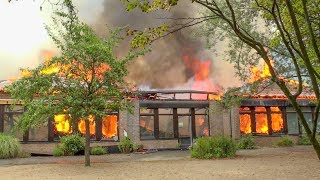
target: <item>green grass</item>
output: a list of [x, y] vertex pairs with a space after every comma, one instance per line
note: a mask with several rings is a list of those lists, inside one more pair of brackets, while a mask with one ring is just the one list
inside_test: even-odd
[[290, 147], [294, 145], [294, 143], [292, 139], [288, 136], [281, 136], [281, 138], [275, 142], [275, 145], [279, 147]]
[[238, 149], [255, 149], [256, 147], [256, 145], [254, 141], [252, 136], [248, 135], [247, 136], [243, 136], [239, 141], [237, 145], [238, 145]]
[[21, 146], [18, 140], [19, 139], [17, 139], [10, 135], [7, 135], [0, 133], [0, 159], [14, 158], [23, 156], [22, 149], [21, 151]]
[[90, 150], [91, 155], [102, 155], [107, 154], [107, 149], [103, 147], [99, 146], [94, 146], [96, 147], [92, 147], [91, 152]]

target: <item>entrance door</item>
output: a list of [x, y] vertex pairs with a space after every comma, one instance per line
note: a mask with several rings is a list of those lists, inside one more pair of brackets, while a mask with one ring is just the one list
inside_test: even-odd
[[191, 116], [189, 115], [179, 115], [178, 118], [178, 123], [179, 141], [180, 145], [182, 148], [186, 148], [190, 146], [192, 142], [192, 134], [191, 125], [192, 127], [191, 120]]

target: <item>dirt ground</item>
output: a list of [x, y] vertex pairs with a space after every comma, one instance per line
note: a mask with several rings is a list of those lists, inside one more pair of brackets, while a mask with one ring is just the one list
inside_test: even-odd
[[162, 151], [146, 154], [132, 154], [128, 155], [122, 154], [115, 154], [100, 156], [91, 156], [92, 167], [84, 167], [83, 162], [83, 156], [71, 157], [33, 157], [20, 159], [0, 160], [0, 179], [78, 179], [177, 179], [274, 179], [320, 179], [320, 162], [317, 157], [311, 146], [296, 146], [288, 148], [262, 148], [254, 150], [242, 150], [237, 152], [237, 157], [231, 159], [199, 160], [191, 158], [188, 151]]

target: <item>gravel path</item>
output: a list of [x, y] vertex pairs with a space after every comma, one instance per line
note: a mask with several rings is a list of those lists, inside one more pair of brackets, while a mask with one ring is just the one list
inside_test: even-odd
[[4, 160], [0, 160], [0, 179], [202, 179], [291, 179], [320, 179], [320, 162], [317, 158], [311, 146], [296, 146], [288, 148], [264, 148], [253, 150], [242, 150], [237, 152], [237, 157], [230, 159], [200, 160], [190, 158], [189, 151], [162, 151], [146, 154], [132, 154], [128, 155], [120, 154], [115, 154], [100, 156], [92, 156], [92, 167], [84, 167], [83, 162], [83, 156], [71, 157], [35, 157], [19, 159]]

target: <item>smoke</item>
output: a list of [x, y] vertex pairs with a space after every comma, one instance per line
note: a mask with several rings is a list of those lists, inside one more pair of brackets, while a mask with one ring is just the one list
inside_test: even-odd
[[[131, 63], [129, 67], [129, 74], [127, 78], [128, 81], [134, 84], [153, 89], [174, 89], [178, 88], [183, 89], [192, 89], [191, 85], [195, 75], [194, 68], [188, 64], [183, 60], [183, 56], [189, 55], [194, 61], [204, 61], [213, 60], [209, 68], [209, 80], [218, 87], [220, 83], [221, 75], [220, 65], [216, 61], [216, 57], [212, 57], [212, 52], [205, 50], [203, 44], [199, 38], [195, 38], [193, 35], [196, 28], [200, 26], [194, 26], [196, 27], [188, 28], [156, 41], [152, 44], [152, 51], [144, 56]], [[146, 14], [137, 9], [130, 12], [125, 11], [124, 5], [119, 1], [104, 1], [103, 6], [104, 7], [103, 11], [97, 20], [95, 26], [99, 34], [105, 34], [107, 27], [121, 27], [128, 26], [134, 29], [142, 30], [149, 27], [155, 27], [164, 22], [170, 22], [169, 18], [195, 17], [198, 11], [196, 7], [188, 1], [188, 2], [179, 3], [177, 7], [173, 8], [170, 12], [159, 11]], [[129, 49], [128, 38], [125, 43], [121, 45], [121, 50], [117, 52], [120, 54]], [[233, 71], [230, 65], [228, 70], [224, 69], [224, 73], [232, 74]], [[233, 82], [228, 85], [234, 85], [235, 77], [230, 78]], [[171, 23], [176, 23], [176, 21], [171, 20]], [[222, 66], [227, 67], [224, 62]], [[195, 64], [191, 61], [191, 65]]]
[[[126, 80], [130, 83], [151, 88], [164, 89], [190, 89], [195, 78], [195, 71], [183, 60], [183, 56], [187, 55], [198, 61], [211, 61], [209, 69], [210, 70], [208, 79], [218, 87], [220, 83], [225, 87], [239, 85], [238, 81], [234, 76], [234, 71], [231, 65], [221, 60], [222, 58], [205, 49], [200, 39], [192, 35], [199, 26], [195, 26], [178, 32], [159, 40], [152, 44], [152, 52], [148, 53], [132, 62], [128, 68], [130, 72]], [[3, 25], [0, 33], [0, 63], [0, 79], [7, 79], [13, 76], [17, 77], [19, 73], [18, 69], [22, 67], [36, 67], [41, 61], [43, 50], [55, 51], [54, 46], [50, 41], [44, 29], [44, 25], [50, 18], [50, 7], [45, 7], [40, 12], [38, 1], [31, 2], [18, 1], [14, 3], [0, 2], [0, 23]], [[94, 26], [98, 34], [103, 35], [107, 33], [108, 27], [111, 28], [129, 26], [133, 28], [142, 30], [148, 27], [155, 27], [164, 22], [168, 22], [168, 19], [160, 19], [166, 17], [174, 18], [189, 17], [194, 17], [198, 11], [197, 7], [193, 6], [189, 1], [181, 1], [178, 6], [169, 12], [162, 11], [145, 14], [137, 10], [127, 12], [121, 1], [113, 0], [91, 0], [90, 3], [86, 0], [77, 0], [76, 4], [79, 10], [79, 15], [82, 20]], [[121, 45], [116, 54], [121, 55], [129, 49], [129, 37]], [[224, 44], [219, 44], [217, 47], [222, 53], [226, 46]]]

